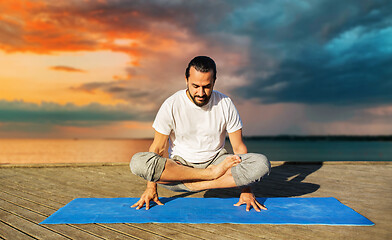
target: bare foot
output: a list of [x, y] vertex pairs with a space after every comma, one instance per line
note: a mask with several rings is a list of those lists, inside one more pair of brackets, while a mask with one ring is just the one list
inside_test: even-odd
[[[214, 188], [218, 188], [222, 187], [222, 183], [224, 184], [226, 183], [219, 180], [225, 177], [223, 176], [229, 172], [231, 167], [238, 165], [241, 161], [239, 157], [235, 155], [232, 155], [227, 157], [224, 161], [217, 165], [210, 165], [206, 170], [210, 171], [211, 176], [214, 176], [214, 179], [207, 180], [193, 181], [184, 181], [183, 183], [189, 190], [194, 191], [199, 191]], [[233, 186], [227, 186], [229, 187], [233, 187], [235, 186], [234, 179], [233, 180]]]
[[236, 155], [231, 155], [227, 157], [226, 157], [224, 161], [217, 165], [211, 165], [207, 168], [210, 169], [212, 174], [212, 179], [210, 180], [216, 179], [224, 175], [227, 171], [229, 169], [234, 166], [238, 165], [241, 161], [240, 157]]

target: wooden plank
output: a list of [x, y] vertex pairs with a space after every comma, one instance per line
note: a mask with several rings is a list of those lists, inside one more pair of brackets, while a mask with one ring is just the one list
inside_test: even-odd
[[159, 229], [155, 229], [152, 231], [147, 230], [143, 228], [138, 228], [133, 226], [129, 224], [101, 224], [107, 227], [109, 227], [128, 234], [131, 234], [141, 239], [172, 239], [160, 232]]
[[174, 229], [166, 228], [172, 224], [165, 224], [149, 223], [146, 223], [142, 224], [126, 224], [132, 226], [140, 228], [138, 229], [143, 229], [146, 231], [157, 232], [162, 235], [169, 238], [174, 239], [200, 239], [200, 237], [194, 235]]
[[312, 231], [305, 226], [279, 225], [231, 225], [233, 224], [224, 226], [231, 229], [238, 232], [238, 234], [246, 233], [250, 233], [254, 236], [257, 236], [261, 238], [265, 237], [268, 239], [324, 239], [318, 237], [314, 235]]
[[[37, 224], [45, 219], [48, 215], [41, 212], [45, 212], [45, 207], [42, 205], [38, 205], [32, 202], [25, 201], [9, 195], [8, 199], [4, 199], [4, 194], [0, 193], [0, 198], [2, 201], [2, 206], [7, 206], [7, 210], [11, 211], [16, 214], [25, 218]], [[94, 234], [89, 233], [78, 228], [70, 225], [49, 225], [44, 227], [46, 228], [63, 235], [69, 238], [96, 239], [101, 239], [97, 236], [94, 236]]]
[[3, 239], [21, 240], [30, 239], [38, 239], [29, 235], [22, 230], [15, 227], [6, 223], [1, 220], [0, 221], [0, 238]]
[[176, 223], [178, 224], [170, 224], [171, 229], [172, 228], [181, 229], [182, 231], [194, 234], [195, 236], [199, 236], [203, 238], [204, 239], [264, 239], [259, 236], [255, 236], [248, 233], [246, 234], [238, 234], [238, 232], [228, 229], [221, 227], [225, 224], [182, 224]]
[[[114, 182], [114, 177], [110, 176], [110, 177], [103, 175], [98, 168], [97, 173], [93, 173], [86, 171], [90, 168], [80, 168], [81, 172], [73, 169], [70, 170], [66, 169], [62, 172], [68, 177], [64, 178], [58, 177], [57, 172], [52, 169], [49, 171], [38, 173], [32, 173], [36, 177], [43, 176], [43, 180], [52, 182], [53, 184], [60, 185], [64, 188], [68, 189], [77, 188], [81, 194], [86, 193], [90, 193], [86, 196], [82, 195], [79, 197], [125, 197], [129, 196], [131, 192], [135, 189], [136, 184], [131, 181], [126, 182], [124, 179], [119, 179]], [[141, 182], [139, 186], [140, 187], [140, 191], [145, 189], [145, 183]], [[113, 167], [108, 167], [109, 171]], [[100, 184], [96, 184], [98, 179]]]
[[[281, 234], [283, 230], [271, 228], [272, 225], [255, 225], [233, 224], [201, 224], [193, 226], [196, 228], [207, 230], [216, 234], [219, 234], [225, 237], [237, 239], [281, 239], [283, 235]], [[253, 229], [256, 228], [260, 228], [265, 229], [263, 233], [258, 232], [256, 233], [252, 230], [245, 230], [241, 229], [245, 226], [249, 226]], [[285, 235], [287, 236], [282, 238], [288, 237], [290, 240], [289, 235]]]
[[[188, 224], [173, 223], [169, 224], [155, 224], [173, 231], [177, 231], [189, 234], [193, 236], [197, 237], [201, 239], [212, 239], [216, 240], [223, 239], [235, 239], [233, 238], [229, 238], [223, 234], [218, 234], [210, 232], [205, 229], [200, 229], [193, 227], [193, 224]], [[142, 227], [145, 225], [143, 224], [129, 224], [129, 225]]]
[[[109, 228], [95, 224], [78, 225], [66, 224], [68, 225], [60, 224], [56, 224], [54, 225], [44, 225], [49, 228], [68, 235], [72, 238], [81, 239], [92, 239], [103, 238], [100, 236], [106, 236], [107, 238], [111, 238], [117, 235], [119, 237], [124, 238], [126, 237], [135, 239], [135, 237], [114, 228]], [[31, 211], [39, 215], [43, 216], [43, 218], [38, 220], [39, 222], [43, 221], [47, 217], [61, 207], [53, 207], [43, 202], [39, 203], [40, 200], [36, 198], [33, 200], [19, 197], [15, 197], [15, 194], [8, 196], [8, 199], [2, 201], [8, 201], [7, 203], [13, 204], [18, 207], [28, 211]], [[4, 197], [4, 193], [0, 193], [0, 199]]]
[[64, 202], [68, 202], [75, 198], [73, 196], [69, 196], [65, 194], [66, 192], [58, 186], [54, 186], [52, 191], [48, 186], [52, 183], [47, 183], [47, 186], [43, 187], [46, 182], [38, 179], [35, 181], [20, 182], [17, 178], [15, 181], [7, 180], [3, 180], [2, 189], [7, 189], [12, 192], [16, 193], [21, 192], [43, 198], [51, 202], [55, 202], [63, 204]]
[[[117, 237], [122, 238], [133, 238], [124, 234], [119, 231], [114, 231], [110, 229], [103, 227], [97, 226], [96, 224], [80, 225], [62, 224], [64, 225], [38, 225], [67, 236], [70, 238], [83, 239], [101, 239]], [[39, 205], [32, 202], [27, 201], [10, 196], [9, 196], [7, 200], [2, 199], [2, 207], [3, 205], [7, 206], [7, 209], [12, 209], [13, 212], [37, 224], [45, 219], [52, 213], [56, 211], [56, 209], [52, 209], [43, 205]], [[51, 213], [47, 214], [49, 210]]]
[[41, 225], [38, 225], [38, 222], [29, 219], [12, 211], [3, 208], [4, 205], [7, 209], [8, 204], [4, 204], [4, 201], [0, 208], [0, 212], [2, 221], [15, 228], [20, 229], [28, 235], [38, 239], [42, 239], [42, 238], [46, 239], [50, 238], [55, 239], [70, 239], [70, 238]]
[[[67, 195], [62, 195], [62, 198], [69, 198], [65, 201], [71, 201], [74, 197], [69, 195], [65, 189], [58, 185], [42, 178], [32, 174], [36, 169], [31, 169], [28, 173], [20, 172], [19, 173], [19, 169], [13, 170], [18, 173], [16, 177], [9, 181], [8, 186], [20, 188], [26, 188], [40, 195], [48, 198], [51, 197], [53, 192], [58, 192], [67, 193]], [[9, 179], [5, 179], [2, 181], [6, 181]]]
[[[77, 176], [73, 171], [61, 171], [61, 173], [54, 171], [47, 171], [51, 168], [46, 169], [41, 167], [38, 171], [28, 171], [25, 169], [18, 169], [21, 174], [34, 176], [36, 181], [49, 182], [58, 188], [59, 187], [67, 192], [71, 192], [76, 193], [81, 197], [109, 197], [113, 196], [116, 192], [108, 192], [104, 191], [100, 188], [93, 187], [94, 183], [91, 183], [84, 180], [84, 176], [82, 175]], [[48, 187], [43, 185], [42, 188]]]
[[[99, 186], [93, 186], [86, 183], [81, 180], [78, 183], [76, 179], [69, 178], [66, 180], [60, 181], [62, 180], [57, 180], [55, 176], [50, 176], [40, 175], [43, 173], [34, 173], [36, 182], [42, 185], [37, 187], [41, 189], [46, 188], [53, 193], [60, 192], [67, 197], [67, 201], [71, 200], [78, 197], [109, 197], [113, 196], [113, 193], [107, 193], [102, 191]], [[47, 187], [46, 183], [50, 183], [51, 185]]]

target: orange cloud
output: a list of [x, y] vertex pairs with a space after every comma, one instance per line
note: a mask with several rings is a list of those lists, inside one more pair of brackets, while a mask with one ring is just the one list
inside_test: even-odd
[[60, 71], [73, 72], [83, 72], [81, 73], [87, 72], [81, 69], [71, 67], [67, 66], [53, 66], [49, 68], [52, 70]]
[[22, 0], [14, 0], [12, 1], [4, 1], [0, 2], [0, 8], [5, 15], [11, 13], [15, 13], [19, 15], [25, 15], [29, 13], [30, 11], [35, 10], [42, 8], [46, 5], [44, 1], [40, 1]]
[[[108, 50], [127, 53], [132, 58], [130, 65], [141, 66], [140, 59], [145, 55], [154, 52], [164, 52], [176, 49], [178, 41], [178, 29], [174, 26], [164, 30], [160, 26], [164, 21], [153, 19], [152, 13], [133, 10], [125, 11], [122, 6], [110, 5], [105, 1], [94, 1], [73, 3], [66, 2], [15, 0], [0, 2], [0, 10], [5, 14], [0, 17], [0, 49], [10, 53], [15, 52], [29, 52], [41, 54], [55, 54], [59, 52], [91, 51]], [[1, 25], [4, 25], [6, 30], [2, 30]]]

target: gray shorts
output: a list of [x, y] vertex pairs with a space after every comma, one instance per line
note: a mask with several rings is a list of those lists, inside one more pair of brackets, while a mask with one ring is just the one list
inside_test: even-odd
[[[269, 160], [264, 155], [255, 153], [238, 154], [241, 159], [241, 163], [231, 168], [232, 175], [237, 186], [247, 186], [259, 181], [267, 174], [269, 174], [271, 167]], [[141, 152], [136, 154], [131, 158], [130, 166], [132, 173], [141, 177], [148, 181], [157, 182], [160, 178], [165, 166], [166, 158], [162, 157], [155, 153], [149, 152]], [[195, 168], [206, 168], [210, 165], [217, 165], [223, 161], [227, 156], [231, 155], [224, 148], [211, 160], [204, 163], [191, 163], [178, 156], [174, 156], [172, 160], [184, 166]], [[169, 184], [159, 184], [164, 187], [176, 192], [187, 191], [191, 191], [181, 182], [174, 182]]]

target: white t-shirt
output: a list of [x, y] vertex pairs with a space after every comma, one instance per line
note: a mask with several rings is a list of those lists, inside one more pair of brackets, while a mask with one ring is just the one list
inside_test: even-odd
[[152, 127], [158, 132], [165, 135], [169, 135], [169, 158], [177, 155], [190, 162], [195, 163], [202, 163], [213, 159], [225, 144], [226, 130], [229, 134], [242, 128], [242, 122], [238, 112], [230, 98], [223, 94], [217, 91], [213, 91], [208, 104], [201, 107], [194, 104], [188, 97], [185, 90], [180, 90], [168, 98], [162, 105], [158, 112]]

